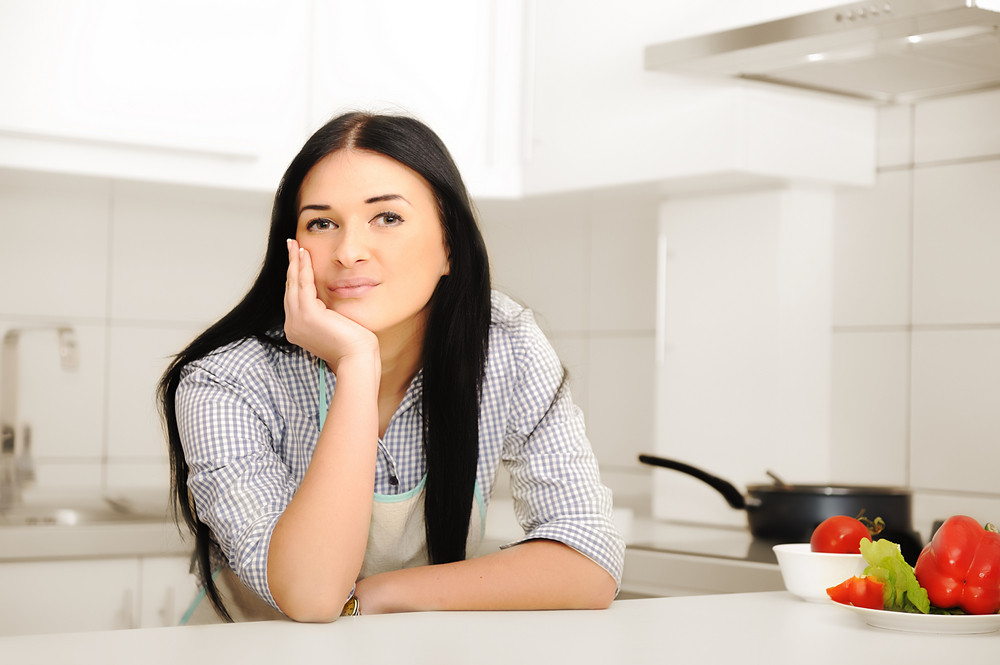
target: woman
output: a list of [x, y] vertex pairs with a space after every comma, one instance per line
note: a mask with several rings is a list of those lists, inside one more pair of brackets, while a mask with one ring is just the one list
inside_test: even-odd
[[[159, 391], [170, 446], [174, 497], [185, 521], [195, 534], [198, 568], [207, 599], [226, 620], [287, 616], [298, 621], [331, 621], [342, 613], [459, 609], [521, 609], [606, 607], [617, 593], [624, 547], [610, 520], [610, 492], [600, 484], [596, 464], [556, 356], [528, 312], [491, 288], [487, 255], [465, 187], [445, 147], [431, 130], [412, 118], [352, 113], [334, 119], [310, 138], [285, 173], [275, 199], [266, 257], [259, 275], [243, 301], [178, 355], [160, 381]], [[473, 559], [501, 458], [510, 471], [516, 511], [526, 534], [518, 544]]]

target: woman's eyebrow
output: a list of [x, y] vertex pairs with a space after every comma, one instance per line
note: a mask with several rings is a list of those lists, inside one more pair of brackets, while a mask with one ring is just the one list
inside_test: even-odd
[[393, 200], [401, 200], [409, 204], [411, 203], [405, 198], [401, 195], [397, 194], [385, 194], [366, 199], [364, 203], [368, 204]]
[[[385, 194], [368, 198], [364, 200], [364, 204], [369, 204], [395, 200], [401, 200], [411, 205], [409, 201], [404, 196], [397, 194]], [[300, 207], [299, 215], [308, 210], [323, 211], [327, 211], [331, 210], [331, 206], [322, 204], [311, 204]]]
[[300, 210], [298, 215], [300, 215], [307, 210], [325, 211], [329, 211], [331, 208], [327, 205], [313, 204], [303, 206]]

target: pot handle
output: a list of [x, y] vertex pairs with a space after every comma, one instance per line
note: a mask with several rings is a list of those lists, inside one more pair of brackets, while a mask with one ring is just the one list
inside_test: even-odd
[[736, 509], [745, 509], [749, 507], [745, 498], [736, 487], [729, 482], [708, 473], [700, 469], [687, 464], [666, 458], [644, 454], [640, 454], [638, 459], [642, 463], [650, 465], [663, 467], [681, 472], [694, 477], [708, 484], [721, 494], [730, 506]]

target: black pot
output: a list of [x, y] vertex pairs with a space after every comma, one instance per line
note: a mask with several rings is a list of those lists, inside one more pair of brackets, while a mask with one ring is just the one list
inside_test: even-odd
[[756, 538], [787, 542], [808, 542], [815, 527], [826, 518], [837, 515], [858, 516], [862, 514], [870, 519], [881, 517], [887, 526], [878, 536], [899, 544], [905, 559], [913, 565], [920, 552], [921, 539], [912, 526], [912, 494], [908, 489], [899, 487], [847, 485], [800, 485], [777, 482], [769, 485], [748, 485], [746, 497], [731, 483], [690, 465], [670, 459], [644, 454], [639, 456], [639, 462], [678, 471], [702, 480], [721, 493], [731, 507], [746, 511], [750, 533]]

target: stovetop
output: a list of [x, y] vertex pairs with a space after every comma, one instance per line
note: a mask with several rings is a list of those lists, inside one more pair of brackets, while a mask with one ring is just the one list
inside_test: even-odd
[[772, 547], [782, 541], [756, 538], [752, 536], [747, 528], [681, 522], [655, 519], [648, 516], [635, 515], [625, 529], [626, 544], [631, 548], [763, 563], [777, 564]]

